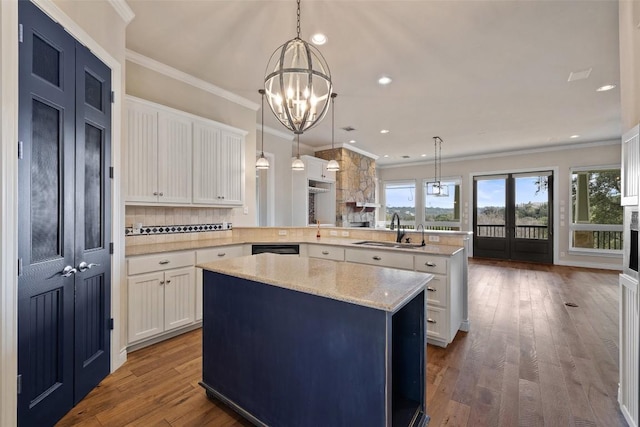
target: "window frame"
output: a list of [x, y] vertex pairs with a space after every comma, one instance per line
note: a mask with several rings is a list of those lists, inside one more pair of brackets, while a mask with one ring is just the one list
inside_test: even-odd
[[390, 229], [387, 223], [387, 216], [388, 212], [387, 205], [387, 186], [391, 185], [412, 184], [414, 189], [413, 194], [414, 219], [413, 224], [400, 224], [404, 227], [410, 229], [415, 229], [418, 223], [417, 206], [417, 179], [400, 179], [398, 180], [391, 180], [383, 181], [382, 186], [382, 192], [384, 196], [384, 212], [385, 214], [383, 220], [385, 229], [388, 230]]
[[[427, 201], [429, 197], [438, 197], [431, 195], [427, 195], [427, 184], [433, 182], [433, 180], [426, 178], [422, 180], [422, 198], [421, 221], [426, 229], [436, 230], [440, 227], [449, 227], [451, 230], [458, 231], [462, 230], [462, 207], [460, 206], [462, 197], [462, 176], [455, 176], [453, 177], [447, 177], [441, 178], [441, 182], [446, 183], [452, 182], [459, 187], [459, 197], [457, 209], [458, 209], [458, 221], [427, 221], [426, 216]], [[455, 188], [453, 189], [453, 197], [455, 198]], [[454, 200], [455, 205], [455, 199]]]
[[[593, 172], [611, 170], [618, 170], [621, 175], [621, 165], [605, 165], [572, 167], [569, 168], [569, 202], [568, 207], [569, 211], [568, 238], [568, 250], [569, 254], [580, 255], [590, 255], [606, 257], [617, 257], [623, 254], [623, 249], [603, 249], [574, 247], [574, 231], [617, 231], [621, 233], [624, 231], [623, 224], [595, 224], [575, 223], [574, 220], [573, 180], [573, 175], [580, 172]], [[621, 191], [619, 196], [623, 197]], [[621, 205], [620, 209], [625, 209]]]

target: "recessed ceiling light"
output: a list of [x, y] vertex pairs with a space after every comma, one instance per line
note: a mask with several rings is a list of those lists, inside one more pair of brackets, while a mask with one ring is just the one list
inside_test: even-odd
[[390, 131], [387, 129], [383, 129], [379, 131], [381, 132], [379, 133], [384, 134], [388, 134]]
[[388, 76], [383, 76], [378, 79], [378, 83], [381, 85], [387, 85], [391, 83], [392, 81], [392, 79]]
[[382, 157], [387, 158], [390, 156], [387, 154], [386, 154]]
[[428, 155], [426, 154], [421, 154], [421, 157], [425, 157]]
[[311, 38], [312, 43], [316, 45], [323, 45], [328, 41], [327, 36], [321, 33], [315, 33]]
[[353, 140], [353, 139], [349, 141], [349, 143], [354, 144], [356, 143], [356, 140]]
[[601, 92], [608, 91], [613, 89], [617, 86], [614, 84], [606, 84], [608, 85], [604, 85], [596, 89], [596, 91]]
[[576, 134], [570, 136], [571, 139], [575, 139], [580, 137], [580, 135]]

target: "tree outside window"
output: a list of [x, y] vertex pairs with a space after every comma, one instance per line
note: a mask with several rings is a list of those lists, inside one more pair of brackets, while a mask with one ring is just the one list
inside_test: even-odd
[[572, 199], [571, 212], [572, 216], [571, 229], [571, 249], [604, 252], [618, 252], [622, 250], [622, 237], [623, 209], [620, 203], [621, 199], [620, 186], [620, 168], [615, 168], [602, 169], [576, 170], [572, 172]]

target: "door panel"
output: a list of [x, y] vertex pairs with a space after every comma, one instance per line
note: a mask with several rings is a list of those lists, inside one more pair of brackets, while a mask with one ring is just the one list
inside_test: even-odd
[[111, 233], [111, 206], [109, 168], [111, 163], [110, 154], [111, 93], [110, 70], [83, 46], [78, 46], [76, 50], [76, 128], [75, 151], [76, 155], [75, 204], [76, 208], [75, 227], [75, 264], [77, 268], [75, 288], [76, 294], [74, 404], [78, 402], [110, 372], [110, 264], [109, 237]]
[[[19, 21], [23, 28], [23, 39], [19, 47], [19, 137], [22, 144], [22, 157], [19, 161], [18, 176], [19, 181], [18, 202], [20, 232], [18, 239], [19, 273], [18, 282], [18, 370], [21, 380], [21, 389], [18, 398], [18, 423], [25, 426], [50, 426], [67, 413], [86, 392], [76, 387], [78, 378], [85, 375], [84, 371], [74, 371], [74, 365], [96, 366], [97, 359], [104, 363], [105, 354], [107, 371], [101, 370], [102, 379], [109, 371], [109, 331], [99, 326], [108, 324], [110, 293], [110, 262], [107, 240], [110, 235], [110, 191], [107, 184], [110, 147], [110, 96], [102, 100], [102, 122], [97, 117], [91, 118], [101, 131], [86, 138], [83, 120], [81, 134], [77, 129], [79, 117], [85, 118], [84, 108], [78, 108], [77, 95], [83, 96], [87, 90], [82, 78], [82, 90], [78, 90], [77, 67], [89, 52], [78, 44], [62, 27], [52, 21], [29, 1], [19, 1]], [[85, 229], [93, 255], [105, 248], [107, 256], [86, 259], [101, 264], [103, 271], [92, 271], [93, 280], [75, 273], [85, 246]], [[93, 188], [97, 186], [101, 189], [100, 202], [96, 207], [94, 197], [86, 201], [83, 195], [86, 183]], [[86, 205], [90, 207], [92, 223], [85, 227], [84, 214]], [[95, 105], [95, 82], [89, 82], [87, 86]], [[110, 70], [102, 64], [101, 74], [110, 82]], [[96, 141], [102, 154], [95, 159]], [[87, 140], [90, 146], [88, 150], [83, 149]]]
[[22, 0], [19, 4], [19, 14], [23, 29], [23, 40], [19, 48], [19, 137], [23, 145], [23, 157], [19, 162], [19, 221], [18, 254], [22, 267], [18, 281], [18, 370], [21, 377], [21, 392], [18, 397], [19, 425], [47, 425], [64, 415], [73, 405], [73, 368], [74, 276], [64, 277], [61, 273], [65, 267], [74, 265], [73, 229], [74, 225], [74, 79], [73, 75], [75, 43], [62, 28], [48, 19], [31, 3]]
[[474, 256], [481, 257], [548, 263], [553, 263], [552, 218], [552, 199], [553, 177], [551, 172], [543, 171], [541, 172], [474, 177]]

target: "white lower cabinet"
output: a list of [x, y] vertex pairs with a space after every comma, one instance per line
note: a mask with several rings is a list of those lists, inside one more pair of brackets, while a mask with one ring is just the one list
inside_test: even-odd
[[[196, 251], [196, 264], [206, 263], [224, 259], [239, 257], [245, 255], [245, 245], [230, 245], [221, 247], [205, 249]], [[203, 272], [201, 268], [196, 268], [196, 287], [195, 310], [195, 321], [201, 321], [203, 317]], [[250, 255], [250, 250], [247, 251], [246, 255]]]
[[194, 323], [195, 285], [195, 252], [183, 252], [179, 253], [136, 257], [128, 259], [128, 344], [138, 343], [144, 340], [153, 338]]
[[327, 259], [337, 261], [345, 261], [345, 249], [336, 246], [316, 244], [308, 245], [307, 251], [308, 257], [315, 258]]
[[359, 249], [349, 248], [345, 250], [345, 261], [366, 264], [410, 270], [414, 270], [414, 264], [413, 255], [408, 253], [379, 250]]
[[640, 387], [639, 381], [640, 369], [638, 362], [640, 357], [639, 340], [640, 332], [638, 288], [638, 280], [621, 273], [619, 277], [620, 301], [619, 330], [620, 347], [619, 352], [619, 363], [620, 377], [618, 396], [620, 408], [629, 426], [635, 427], [639, 425]]

